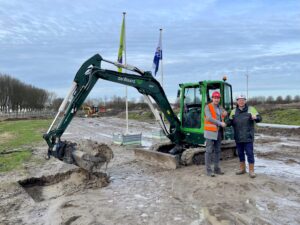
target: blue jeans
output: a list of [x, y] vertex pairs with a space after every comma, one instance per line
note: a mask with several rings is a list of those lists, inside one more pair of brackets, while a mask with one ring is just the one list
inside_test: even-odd
[[253, 142], [242, 142], [240, 143], [236, 143], [237, 148], [238, 152], [238, 157], [239, 155], [240, 162], [245, 162], [245, 152], [247, 156], [247, 160], [249, 164], [253, 164], [254, 162], [253, 144]]

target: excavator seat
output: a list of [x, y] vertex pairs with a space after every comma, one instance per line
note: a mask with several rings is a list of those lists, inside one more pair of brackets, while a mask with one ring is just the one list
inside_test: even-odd
[[190, 108], [186, 114], [185, 112], [184, 121], [184, 127], [191, 128], [200, 128], [201, 124], [200, 115], [201, 115], [200, 111], [201, 112], [200, 108]]

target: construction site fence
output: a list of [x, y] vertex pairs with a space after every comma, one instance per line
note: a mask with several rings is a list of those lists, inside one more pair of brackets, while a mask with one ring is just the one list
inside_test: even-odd
[[1, 112], [0, 110], [0, 120], [13, 119], [18, 119], [35, 118], [53, 118], [57, 112], [53, 111], [48, 111], [42, 110], [40, 111], [25, 111], [7, 112]]

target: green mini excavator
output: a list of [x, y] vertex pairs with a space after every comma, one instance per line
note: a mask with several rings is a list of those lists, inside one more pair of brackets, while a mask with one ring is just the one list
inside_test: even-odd
[[[216, 81], [206, 80], [193, 83], [189, 83], [179, 84], [178, 96], [180, 104], [180, 111], [178, 115], [175, 114], [160, 83], [152, 76], [151, 72], [142, 71], [136, 67], [129, 65], [125, 65], [107, 60], [97, 54], [85, 61], [76, 74], [71, 89], [62, 103], [55, 118], [47, 132], [43, 137], [46, 141], [48, 145], [48, 157], [53, 156], [62, 160], [73, 163], [72, 152], [66, 152], [66, 149], [75, 149], [67, 146], [66, 142], [61, 142], [61, 137], [69, 124], [80, 108], [97, 81], [101, 79], [133, 87], [137, 89], [144, 97], [166, 137], [171, 141], [166, 144], [152, 146], [150, 149], [134, 148], [136, 157], [152, 164], [168, 168], [176, 168], [180, 165], [197, 164], [203, 163], [203, 155], [205, 151], [204, 124], [204, 106], [211, 101], [211, 92], [218, 91], [222, 94], [220, 105], [229, 113], [233, 109], [232, 92], [232, 87], [225, 79]], [[235, 147], [232, 128], [227, 127], [223, 129], [222, 142], [222, 158], [228, 158], [235, 156]], [[122, 73], [102, 68], [102, 63], [109, 63], [134, 73]], [[162, 115], [168, 122], [166, 125]], [[92, 157], [95, 162], [97, 159]], [[152, 103], [156, 102], [156, 106]]]

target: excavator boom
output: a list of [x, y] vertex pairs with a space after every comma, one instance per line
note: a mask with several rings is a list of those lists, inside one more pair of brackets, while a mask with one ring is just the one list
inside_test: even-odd
[[[61, 137], [64, 132], [94, 86], [98, 79], [102, 79], [136, 88], [139, 92], [145, 96], [145, 98], [156, 118], [160, 124], [164, 132], [171, 142], [179, 145], [183, 139], [183, 135], [180, 130], [180, 122], [179, 120], [173, 111], [163, 89], [157, 80], [152, 76], [150, 72], [144, 72], [135, 67], [128, 65], [124, 65], [104, 59], [98, 54], [85, 61], [76, 74], [70, 91], [62, 103], [56, 116], [48, 131], [43, 137], [46, 141], [48, 145], [48, 157], [52, 156], [62, 159], [61, 155], [65, 155], [60, 148], [56, 147], [61, 145]], [[104, 61], [134, 72], [138, 74], [122, 73], [110, 70], [102, 69], [100, 64]], [[150, 97], [154, 100], [170, 125], [169, 131], [166, 127], [160, 115], [154, 107], [150, 98]], [[81, 164], [80, 162], [75, 164]]]

